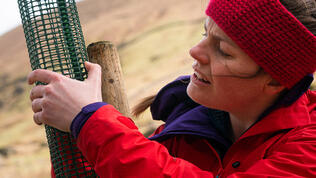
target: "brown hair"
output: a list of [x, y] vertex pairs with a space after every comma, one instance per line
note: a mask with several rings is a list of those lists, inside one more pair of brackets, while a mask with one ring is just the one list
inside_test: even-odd
[[148, 96], [142, 99], [138, 104], [133, 107], [132, 111], [132, 115], [135, 117], [137, 117], [145, 111], [153, 102], [156, 96], [157, 95], [150, 95], [152, 96]]
[[[316, 35], [316, 1], [314, 0], [280, 0], [280, 1], [284, 7], [296, 17], [305, 27], [315, 35]], [[137, 117], [145, 111], [153, 102], [156, 96], [157, 95], [153, 95], [145, 98], [132, 108], [132, 115], [136, 117]]]
[[314, 0], [280, 0], [280, 1], [284, 7], [296, 17], [307, 29], [315, 35], [316, 35], [316, 1]]

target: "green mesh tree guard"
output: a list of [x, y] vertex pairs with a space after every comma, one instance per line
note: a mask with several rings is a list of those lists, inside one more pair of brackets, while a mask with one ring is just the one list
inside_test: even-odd
[[[75, 1], [73, 0], [18, 0], [19, 8], [26, 40], [32, 70], [39, 69], [48, 69], [62, 74], [74, 79], [83, 80], [87, 77], [87, 72], [84, 66], [84, 62], [88, 59], [85, 45]], [[78, 149], [74, 138], [68, 133], [63, 132], [45, 125], [48, 143], [53, 167], [56, 177], [97, 177], [96, 174]]]

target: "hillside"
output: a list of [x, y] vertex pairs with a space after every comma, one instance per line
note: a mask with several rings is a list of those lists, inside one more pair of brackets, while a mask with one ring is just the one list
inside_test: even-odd
[[[93, 42], [108, 40], [113, 42], [118, 48], [124, 75], [125, 86], [130, 106], [134, 106], [141, 98], [155, 93], [163, 86], [180, 75], [190, 74], [192, 71], [191, 66], [192, 60], [188, 53], [189, 49], [201, 39], [201, 33], [203, 32], [204, 12], [207, 0], [196, 1], [192, 0], [97, 0], [85, 0], [77, 4], [86, 44], [87, 45]], [[26, 77], [30, 71], [30, 67], [26, 45], [22, 27], [20, 26], [0, 37], [0, 145], [0, 178], [12, 178], [21, 177], [25, 178], [42, 177], [50, 177], [50, 163], [44, 128], [37, 126], [33, 123], [31, 107], [28, 94], [31, 88], [26, 82]], [[140, 118], [134, 120], [144, 134], [161, 123], [152, 121], [148, 111]]]
[[[191, 73], [191, 60], [188, 54], [190, 47], [200, 40], [201, 35], [206, 1], [158, 0], [86, 0], [77, 4], [85, 39], [87, 45], [93, 42], [105, 40], [111, 41], [118, 47], [123, 69], [126, 90], [129, 102], [132, 106], [143, 97], [155, 93], [165, 84], [180, 75]], [[22, 27], [20, 26], [0, 37], [0, 120], [0, 177], [8, 178], [13, 177], [49, 177], [50, 167], [49, 157], [44, 128], [35, 125], [32, 120], [32, 114], [28, 97], [31, 87], [26, 84], [26, 76], [31, 70]], [[134, 120], [143, 133], [160, 124], [151, 121], [148, 111], [143, 117]]]

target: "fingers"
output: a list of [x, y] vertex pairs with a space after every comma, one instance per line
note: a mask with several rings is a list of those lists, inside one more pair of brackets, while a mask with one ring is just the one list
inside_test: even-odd
[[88, 72], [88, 80], [87, 78], [88, 82], [90, 80], [96, 81], [94, 80], [100, 80], [101, 82], [101, 69], [100, 65], [88, 62], [85, 62], [85, 66]]
[[32, 71], [28, 76], [28, 82], [30, 85], [35, 83], [36, 81], [48, 84], [49, 83], [53, 81], [59, 80], [62, 75], [59, 74], [48, 70], [40, 69], [39, 69]]
[[30, 93], [30, 97], [31, 101], [32, 101], [37, 98], [42, 98], [44, 94], [45, 86], [43, 85], [39, 85], [34, 87], [33, 87]]
[[43, 124], [42, 117], [43, 113], [42, 108], [42, 102], [43, 98], [39, 98], [32, 101], [32, 109], [34, 113], [33, 118], [34, 122], [38, 125], [42, 125]]
[[38, 113], [34, 113], [33, 118], [34, 122], [38, 125], [42, 125], [43, 122], [41, 120], [42, 116], [42, 112], [36, 112]]
[[86, 61], [84, 63], [85, 67], [88, 71], [89, 72], [93, 66], [93, 63]]
[[44, 99], [41, 98], [39, 98], [32, 101], [32, 109], [34, 113], [41, 112], [42, 110], [42, 100]]

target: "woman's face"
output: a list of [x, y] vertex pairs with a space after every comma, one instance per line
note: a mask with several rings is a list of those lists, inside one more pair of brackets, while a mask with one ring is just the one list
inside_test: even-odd
[[190, 50], [190, 54], [194, 59], [193, 68], [195, 73], [191, 76], [191, 80], [187, 89], [188, 95], [196, 102], [207, 107], [223, 110], [228, 112], [239, 111], [247, 106], [247, 105], [255, 103], [258, 96], [262, 93], [265, 81], [267, 77], [256, 63], [233, 42], [215, 23], [211, 18], [207, 18], [205, 25], [205, 33], [203, 39], [195, 46]]

